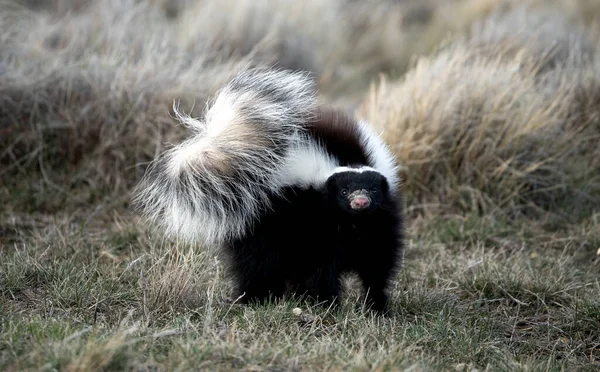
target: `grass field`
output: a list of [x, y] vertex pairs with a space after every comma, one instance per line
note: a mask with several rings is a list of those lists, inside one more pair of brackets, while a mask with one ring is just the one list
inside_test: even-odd
[[[598, 30], [600, 7], [595, 0], [463, 0], [391, 1], [317, 0], [306, 2], [274, 1], [269, 4], [254, 1], [0, 0], [0, 367], [2, 371], [41, 370], [230, 370], [591, 371], [600, 369], [600, 40]], [[325, 102], [353, 111], [379, 129], [401, 163], [408, 224], [405, 263], [392, 288], [390, 314], [381, 318], [363, 310], [354, 277], [348, 277], [343, 306], [335, 311], [291, 300], [259, 307], [230, 304], [231, 283], [212, 248], [167, 241], [130, 208], [131, 193], [151, 159], [186, 134], [171, 115], [172, 100], [179, 100], [183, 109], [201, 116], [205, 100], [237, 71], [252, 65], [270, 65], [312, 71]]]

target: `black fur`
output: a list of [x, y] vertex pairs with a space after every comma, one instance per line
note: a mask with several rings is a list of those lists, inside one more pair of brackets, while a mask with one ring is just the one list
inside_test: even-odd
[[309, 135], [319, 143], [326, 148], [327, 152], [337, 158], [342, 166], [355, 166], [368, 164], [368, 159], [364, 149], [361, 144], [359, 132], [354, 120], [341, 111], [321, 107], [317, 112], [313, 119], [308, 123], [307, 128]]
[[[384, 177], [374, 172], [344, 172], [333, 175], [322, 188], [305, 190], [290, 188], [285, 190], [283, 197], [272, 197], [273, 207], [264, 213], [254, 227], [246, 236], [231, 243], [228, 247], [232, 268], [237, 280], [237, 295], [242, 296], [242, 302], [262, 301], [270, 297], [281, 297], [289, 290], [321, 301], [338, 303], [340, 289], [340, 275], [350, 272], [358, 273], [368, 294], [369, 303], [375, 311], [384, 311], [388, 301], [386, 290], [390, 280], [400, 262], [402, 249], [402, 221], [399, 209], [399, 200], [390, 190]], [[352, 209], [347, 194], [342, 196], [342, 191], [362, 190], [367, 190], [372, 202], [369, 208], [358, 212]]]

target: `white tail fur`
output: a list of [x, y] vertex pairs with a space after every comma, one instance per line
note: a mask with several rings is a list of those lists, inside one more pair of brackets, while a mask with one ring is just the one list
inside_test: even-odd
[[288, 150], [302, 141], [302, 126], [313, 112], [316, 101], [312, 81], [304, 74], [281, 71], [252, 69], [242, 72], [218, 93], [206, 113], [204, 120], [200, 121], [174, 110], [177, 118], [194, 132], [192, 137], [164, 153], [150, 165], [135, 194], [134, 205], [171, 236], [193, 242], [218, 243], [241, 236], [254, 220], [260, 208], [269, 208], [269, 194], [278, 191], [276, 179]]

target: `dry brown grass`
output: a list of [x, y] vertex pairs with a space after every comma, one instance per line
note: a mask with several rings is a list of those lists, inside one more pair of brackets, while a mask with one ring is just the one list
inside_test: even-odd
[[182, 100], [182, 109], [200, 115], [207, 97], [239, 69], [253, 65], [271, 65], [312, 71], [327, 99], [347, 107], [358, 100], [372, 75], [381, 71], [404, 71], [413, 52], [421, 51], [420, 30], [429, 25], [431, 17], [420, 15], [431, 13], [439, 2], [432, 0], [420, 5], [424, 10], [416, 11], [413, 4], [382, 1], [355, 2], [346, 0], [299, 2], [280, 0], [268, 3], [249, 1], [234, 2], [181, 0], [173, 2], [114, 0], [107, 1], [57, 0], [51, 2], [3, 0], [0, 24], [4, 31], [0, 38], [0, 162], [4, 181], [0, 186], [0, 195], [13, 200], [6, 213], [34, 210], [53, 213], [67, 206], [70, 212], [94, 204], [107, 204], [110, 208], [128, 203], [131, 186], [140, 178], [148, 161], [162, 151], [167, 143], [176, 142], [184, 133], [169, 113], [173, 100]]
[[[245, 57], [224, 59], [208, 45], [182, 47], [177, 41], [177, 35], [160, 10], [152, 5], [112, 1], [114, 8], [97, 4], [89, 13], [78, 13], [56, 20], [52, 13], [36, 12], [5, 2], [0, 17], [0, 22], [5, 32], [0, 40], [0, 47], [3, 52], [0, 66], [0, 131], [2, 177], [13, 186], [23, 190], [21, 209], [28, 204], [39, 210], [54, 211], [67, 203], [75, 207], [116, 199], [122, 203], [130, 187], [139, 179], [144, 168], [143, 164], [157, 155], [164, 147], [164, 143], [180, 137], [182, 133], [168, 111], [174, 100], [181, 100], [183, 109], [190, 110], [195, 103], [196, 113], [200, 112], [207, 97], [237, 71], [251, 62]], [[36, 177], [43, 177], [43, 182], [27, 182]], [[154, 31], [150, 36], [141, 25]], [[54, 198], [42, 198], [50, 192]]]
[[[429, 25], [425, 30], [429, 35], [423, 39], [434, 43], [428, 47], [436, 46], [444, 35], [450, 33], [456, 35], [468, 30], [472, 24], [488, 17], [494, 14], [499, 15], [520, 8], [526, 8], [533, 12], [555, 10], [574, 21], [589, 25], [596, 23], [600, 18], [600, 4], [594, 0], [457, 0], [444, 2], [439, 1], [432, 7], [427, 7], [434, 10], [430, 12]], [[431, 4], [433, 0], [425, 3]]]
[[500, 17], [493, 17], [473, 27], [472, 36], [454, 41], [429, 58], [424, 58], [400, 81], [391, 83], [384, 78], [373, 90], [361, 108], [361, 114], [383, 132], [404, 167], [405, 188], [413, 205], [432, 203], [439, 204], [442, 208], [457, 207], [461, 210], [489, 211], [498, 207], [513, 211], [526, 204], [543, 208], [564, 207], [567, 199], [570, 207], [566, 214], [575, 214], [577, 210], [598, 206], [600, 191], [600, 169], [598, 143], [600, 132], [600, 64], [595, 36], [568, 22], [560, 15], [518, 10]]
[[239, 69], [255, 64], [277, 64], [282, 67], [310, 70], [315, 74], [326, 100], [349, 108], [360, 100], [370, 78], [382, 70], [397, 76], [405, 70], [413, 56], [426, 53], [445, 36], [446, 31], [460, 29], [474, 20], [478, 11], [466, 17], [468, 6], [453, 12], [451, 7], [460, 7], [465, 1], [443, 2], [432, 0], [418, 3], [375, 0], [360, 2], [346, 0], [299, 2], [280, 0], [268, 3], [249, 1], [236, 2], [183, 0], [170, 2], [159, 0], [144, 2], [113, 0], [106, 2], [83, 0], [56, 0], [52, 2], [3, 0], [0, 21], [4, 32], [0, 37], [1, 58], [0, 63], [0, 135], [2, 175], [10, 176], [9, 188], [20, 190], [16, 195], [4, 186], [0, 191], [5, 197], [18, 199], [9, 208], [23, 210], [30, 208], [54, 213], [68, 203], [71, 210], [93, 203], [123, 203], [128, 200], [130, 187], [139, 179], [147, 162], [164, 149], [166, 143], [177, 141], [183, 133], [168, 112], [174, 100], [183, 100], [182, 108], [200, 116], [205, 99]]
[[[422, 371], [457, 369], [524, 370], [565, 370], [598, 368], [600, 361], [597, 334], [600, 318], [597, 246], [600, 242], [600, 215], [593, 216], [584, 224], [563, 234], [545, 232], [535, 223], [510, 222], [489, 217], [417, 218], [410, 227], [406, 266], [392, 289], [392, 313], [382, 318], [361, 311], [358, 294], [352, 290], [337, 313], [291, 300], [259, 307], [234, 305], [225, 301], [231, 285], [222, 274], [223, 267], [209, 251], [155, 239], [150, 228], [139, 224], [131, 215], [116, 215], [110, 222], [99, 221], [81, 226], [76, 219], [62, 218], [40, 222], [34, 233], [18, 238], [0, 249], [0, 368], [11, 371], [45, 369], [70, 370], [162, 370], [207, 368], [221, 370], [280, 369], [289, 370], [406, 369]], [[295, 307], [303, 309], [299, 317], [292, 312]]]
[[[139, 2], [123, 0], [98, 1], [58, 0], [51, 2], [3, 0], [0, 21], [3, 32], [0, 36], [0, 152], [1, 176], [7, 184], [0, 189], [0, 195], [15, 200], [8, 209], [54, 212], [69, 204], [69, 211], [94, 203], [127, 203], [131, 186], [140, 178], [146, 163], [164, 149], [165, 143], [174, 142], [184, 134], [168, 112], [174, 100], [182, 100], [182, 109], [200, 115], [207, 97], [239, 69], [256, 64], [277, 64], [283, 67], [310, 70], [324, 82], [331, 73], [352, 69], [359, 71], [348, 75], [363, 76], [362, 57], [372, 54], [373, 61], [379, 59], [372, 48], [382, 51], [390, 49], [368, 41], [378, 35], [371, 28], [387, 15], [383, 10], [372, 13], [358, 12], [341, 0], [335, 3], [320, 1], [304, 3], [277, 1], [267, 6], [261, 2], [226, 3], [215, 1]], [[348, 32], [352, 25], [370, 20], [362, 47], [351, 50]], [[390, 31], [390, 37], [401, 34], [400, 28]], [[337, 75], [334, 81], [345, 79]], [[346, 19], [351, 15], [358, 19]]]

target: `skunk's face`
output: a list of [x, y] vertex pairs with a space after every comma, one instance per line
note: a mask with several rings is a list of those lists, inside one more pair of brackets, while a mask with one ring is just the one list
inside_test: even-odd
[[343, 210], [352, 214], [367, 213], [377, 209], [381, 206], [388, 191], [388, 184], [386, 179], [379, 173], [373, 170], [353, 169], [351, 170], [334, 173], [327, 181], [327, 191], [330, 200], [336, 202], [337, 206]]

